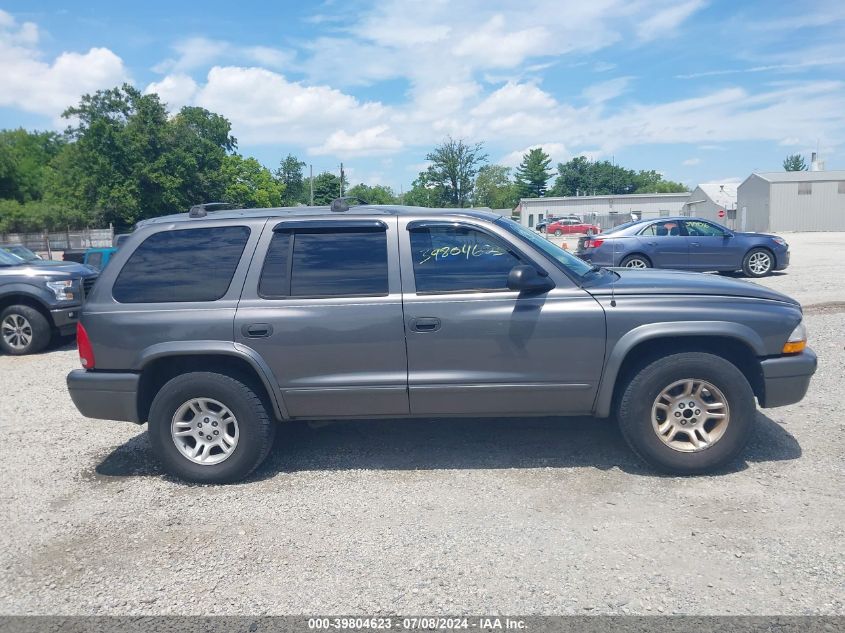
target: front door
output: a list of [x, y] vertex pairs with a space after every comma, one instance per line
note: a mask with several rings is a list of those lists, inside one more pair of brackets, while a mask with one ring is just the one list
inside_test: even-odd
[[704, 270], [716, 270], [720, 269], [735, 270], [741, 267], [743, 254], [729, 233], [717, 225], [701, 220], [685, 220], [684, 224], [688, 235], [687, 239], [689, 246], [689, 265], [691, 269]]
[[388, 253], [397, 253], [396, 218], [387, 216], [376, 219], [321, 219], [270, 221], [265, 229], [253, 259], [235, 319], [235, 341], [256, 351], [273, 371], [290, 417], [408, 415], [406, 352], [398, 266], [388, 266]]
[[[514, 241], [505, 229], [463, 221], [416, 221], [400, 218], [400, 248], [408, 359], [410, 411], [416, 415], [589, 414], [600, 378], [605, 344], [605, 314], [597, 302], [530, 246]], [[507, 274], [516, 264], [530, 264], [548, 272], [557, 288], [542, 294], [523, 294], [507, 289]]]

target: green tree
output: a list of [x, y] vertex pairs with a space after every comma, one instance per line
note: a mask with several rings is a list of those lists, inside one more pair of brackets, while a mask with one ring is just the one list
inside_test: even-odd
[[374, 185], [370, 186], [360, 183], [350, 188], [345, 194], [347, 196], [356, 197], [365, 201], [370, 204], [378, 204], [383, 205], [396, 204], [397, 200], [393, 191], [390, 187], [382, 185]]
[[292, 154], [288, 154], [281, 162], [279, 167], [276, 172], [276, 176], [285, 186], [285, 192], [283, 198], [283, 206], [294, 206], [299, 203], [308, 203], [308, 193], [305, 189], [305, 182], [303, 171], [306, 163], [300, 160]]
[[438, 205], [453, 207], [463, 207], [468, 206], [472, 198], [475, 177], [480, 166], [486, 162], [487, 156], [483, 151], [483, 143], [470, 144], [449, 137], [425, 157], [431, 165], [416, 180], [427, 189], [437, 191], [439, 198]]
[[184, 210], [193, 204], [219, 199], [226, 187], [222, 166], [227, 153], [236, 147], [236, 141], [230, 134], [230, 123], [223, 117], [200, 108], [184, 108], [171, 119], [156, 94], [145, 95], [126, 83], [120, 87], [83, 96], [78, 105], [67, 109], [63, 115], [76, 123], [65, 131], [69, 141], [52, 161], [46, 179], [45, 200], [88, 213], [90, 221], [100, 223], [112, 222], [121, 230], [140, 219]]
[[[330, 172], [323, 172], [313, 177], [314, 204], [320, 206], [329, 205], [332, 201], [340, 196], [340, 177]], [[304, 186], [308, 189], [309, 180], [307, 178]], [[345, 188], [347, 183], [343, 183]]]
[[513, 208], [518, 204], [520, 195], [517, 185], [510, 178], [510, 169], [500, 165], [484, 165], [479, 169], [474, 188], [474, 197], [475, 205], [489, 207], [494, 209]]
[[63, 137], [53, 132], [30, 132], [20, 129], [0, 131], [0, 198], [15, 199], [21, 202], [40, 200], [43, 196], [46, 169], [49, 163], [58, 153], [64, 144]]
[[607, 161], [590, 162], [586, 157], [580, 156], [558, 165], [558, 174], [552, 190], [553, 194], [559, 196], [592, 195], [621, 195], [633, 193], [657, 193], [682, 192], [688, 189], [681, 183], [665, 180], [660, 173], [654, 170], [644, 170], [636, 171], [624, 168]]
[[442, 185], [431, 180], [427, 172], [425, 171], [419, 174], [417, 178], [413, 181], [411, 188], [402, 197], [402, 204], [421, 207], [434, 208], [445, 206], [446, 194]]
[[270, 170], [263, 166], [254, 158], [245, 158], [237, 153], [225, 156], [221, 172], [225, 186], [222, 197], [224, 202], [230, 202], [246, 208], [264, 208], [281, 206], [285, 187], [282, 183], [276, 180]]
[[785, 171], [806, 171], [808, 168], [807, 164], [803, 156], [799, 154], [791, 154], [786, 157], [783, 162], [783, 167]]
[[516, 183], [521, 197], [541, 197], [545, 195], [548, 181], [552, 177], [551, 158], [540, 148], [535, 148], [523, 155], [522, 161], [516, 170]]

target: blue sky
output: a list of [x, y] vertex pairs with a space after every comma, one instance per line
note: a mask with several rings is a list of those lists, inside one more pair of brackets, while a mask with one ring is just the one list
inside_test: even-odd
[[401, 0], [301, 2], [84, 2], [0, 2], [0, 127], [64, 128], [60, 113], [83, 93], [129, 81], [144, 90], [158, 92], [173, 110], [185, 104], [200, 105], [230, 118], [240, 151], [273, 168], [290, 151], [314, 166], [315, 171], [335, 170], [342, 160], [352, 180], [406, 189], [425, 163], [425, 153], [446, 136], [484, 142], [490, 161], [515, 166], [526, 149], [542, 145], [558, 162], [582, 154], [639, 169], [654, 169], [691, 186], [700, 182], [744, 179], [751, 171], [780, 170], [784, 155], [820, 150], [828, 169], [845, 167], [845, 3], [838, 1], [773, 2], [698, 0], [523, 0], [514, 3], [491, 0]]

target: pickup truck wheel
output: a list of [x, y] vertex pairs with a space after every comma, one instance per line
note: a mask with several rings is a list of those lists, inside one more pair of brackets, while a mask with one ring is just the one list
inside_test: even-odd
[[754, 278], [759, 278], [768, 275], [772, 272], [775, 263], [773, 254], [768, 250], [764, 248], [754, 248], [747, 253], [743, 260], [743, 271], [746, 276]]
[[679, 475], [690, 475], [710, 472], [731, 461], [745, 446], [754, 422], [756, 411], [753, 392], [744, 375], [733, 364], [718, 356], [696, 352], [676, 354], [658, 359], [640, 370], [627, 385], [620, 400], [617, 416], [623, 436], [634, 451], [649, 464], [664, 472]]
[[6, 353], [12, 355], [22, 355], [35, 353], [45, 348], [51, 340], [52, 329], [49, 322], [38, 310], [26, 305], [12, 305], [0, 312], [0, 348]]
[[168, 472], [179, 478], [198, 483], [231, 483], [245, 478], [266, 458], [272, 446], [275, 426], [261, 400], [249, 386], [229, 376], [208, 372], [192, 372], [172, 379], [163, 386], [153, 400], [149, 417], [149, 435], [155, 452]]

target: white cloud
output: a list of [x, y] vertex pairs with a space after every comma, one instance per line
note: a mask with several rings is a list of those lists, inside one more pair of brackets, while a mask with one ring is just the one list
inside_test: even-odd
[[92, 48], [85, 53], [63, 52], [52, 60], [44, 61], [42, 53], [37, 47], [40, 37], [38, 26], [30, 22], [19, 23], [8, 13], [0, 10], [0, 106], [8, 106], [51, 117], [57, 126], [62, 124], [60, 113], [69, 106], [77, 104], [82, 94], [113, 86], [128, 80], [128, 73], [121, 59], [108, 48]]
[[640, 23], [637, 29], [637, 34], [640, 40], [647, 41], [672, 36], [676, 28], [693, 14], [705, 5], [704, 0], [689, 0], [679, 3], [672, 3], [667, 7], [661, 9]]
[[210, 39], [203, 37], [191, 37], [173, 44], [172, 48], [176, 55], [160, 62], [151, 68], [154, 72], [183, 74], [193, 70], [211, 67], [221, 60], [238, 61], [246, 61], [274, 69], [283, 68], [289, 65], [295, 57], [292, 51], [265, 46], [237, 46], [227, 41]]
[[614, 99], [628, 91], [628, 89], [633, 77], [621, 77], [594, 84], [583, 90], [582, 95], [588, 102], [595, 104], [600, 104]]
[[387, 125], [379, 125], [350, 134], [343, 130], [339, 130], [331, 134], [324, 143], [316, 147], [309, 148], [309, 152], [315, 155], [323, 155], [358, 156], [371, 155], [397, 151], [403, 147], [402, 141], [389, 134]]
[[161, 81], [152, 83], [147, 86], [144, 91], [146, 93], [157, 93], [163, 102], [167, 104], [169, 110], [172, 112], [176, 111], [182, 107], [191, 103], [199, 88], [198, 84], [188, 75], [179, 73], [166, 76]]
[[701, 162], [699, 158], [691, 158], [682, 161], [682, 165], [685, 166], [693, 166], [697, 165]]
[[541, 148], [552, 160], [553, 167], [560, 162], [567, 162], [572, 156], [564, 144], [551, 142], [538, 145], [529, 146], [509, 153], [498, 160], [498, 164], [513, 168], [517, 167], [521, 162], [524, 155], [533, 149]]

